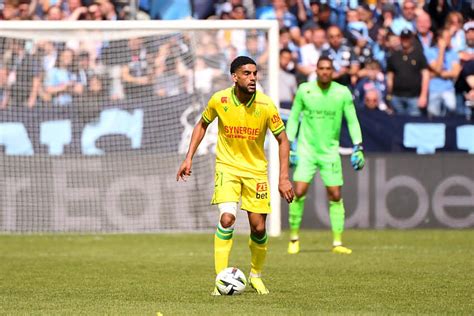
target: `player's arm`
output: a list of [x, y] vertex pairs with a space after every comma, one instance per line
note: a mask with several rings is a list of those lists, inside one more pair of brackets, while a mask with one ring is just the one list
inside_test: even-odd
[[207, 122], [201, 117], [201, 118], [194, 128], [193, 131], [188, 151], [185, 159], [181, 165], [176, 176], [176, 180], [183, 179], [181, 180], [186, 181], [186, 177], [190, 176], [191, 174], [192, 160], [195, 153], [198, 147], [205, 135], [209, 123]]
[[352, 95], [348, 89], [345, 97], [344, 114], [348, 127], [351, 138], [354, 145], [353, 152], [351, 156], [351, 164], [355, 170], [361, 170], [365, 164], [365, 160], [363, 152], [362, 141], [362, 135], [360, 125], [356, 114], [355, 107], [353, 102]]
[[278, 135], [274, 135], [279, 145], [279, 160], [280, 164], [279, 181], [279, 190], [281, 197], [285, 199], [290, 204], [293, 200], [294, 196], [294, 192], [291, 183], [289, 179], [289, 167], [288, 163], [289, 159], [289, 151], [290, 147], [288, 138], [286, 133], [283, 129]]

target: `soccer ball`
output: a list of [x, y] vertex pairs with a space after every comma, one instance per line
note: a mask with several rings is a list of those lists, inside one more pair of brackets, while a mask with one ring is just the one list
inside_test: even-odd
[[243, 272], [237, 268], [233, 267], [229, 267], [222, 270], [217, 276], [215, 282], [216, 287], [221, 295], [232, 295], [241, 294], [245, 289], [247, 281]]

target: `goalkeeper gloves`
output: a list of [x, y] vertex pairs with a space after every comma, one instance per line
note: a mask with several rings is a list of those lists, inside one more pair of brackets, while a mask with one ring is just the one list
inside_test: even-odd
[[351, 156], [351, 163], [353, 168], [357, 171], [361, 170], [364, 166], [365, 165], [365, 161], [363, 152], [363, 148], [361, 144], [354, 145], [353, 152]]
[[298, 163], [297, 148], [297, 140], [295, 140], [290, 143], [290, 150], [289, 163], [291, 168], [296, 167], [297, 163]]

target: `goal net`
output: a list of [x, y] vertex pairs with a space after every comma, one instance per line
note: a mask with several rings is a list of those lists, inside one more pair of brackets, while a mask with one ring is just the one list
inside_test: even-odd
[[[55, 232], [142, 232], [207, 231], [214, 229], [218, 218], [218, 210], [210, 205], [214, 183], [216, 124], [211, 125], [193, 161], [193, 175], [184, 183], [176, 181], [176, 172], [185, 155], [193, 128], [212, 93], [232, 85], [228, 65], [238, 54], [253, 57], [258, 63], [260, 88], [277, 102], [278, 40], [278, 25], [273, 21], [191, 21], [64, 22], [37, 21], [31, 22], [0, 22], [0, 233]], [[280, 228], [280, 202], [277, 189], [278, 155], [274, 139], [267, 143], [274, 215], [270, 219], [270, 235], [278, 235]], [[246, 214], [238, 213], [238, 228], [247, 229]]]

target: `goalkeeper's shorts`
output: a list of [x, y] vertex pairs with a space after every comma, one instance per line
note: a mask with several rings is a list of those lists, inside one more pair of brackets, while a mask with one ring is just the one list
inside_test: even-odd
[[239, 202], [240, 198], [242, 199], [241, 209], [247, 211], [255, 213], [271, 213], [270, 202], [270, 190], [268, 181], [266, 176], [257, 176], [252, 178], [239, 176], [229, 173], [218, 171], [216, 171], [215, 178], [215, 184], [213, 197], [211, 203], [216, 204], [227, 202]]
[[299, 156], [298, 165], [297, 165], [293, 175], [293, 181], [300, 182], [311, 183], [317, 171], [319, 170], [322, 180], [325, 186], [343, 186], [343, 175], [342, 171], [341, 158], [339, 154], [327, 156], [316, 158], [310, 158], [302, 156]]

